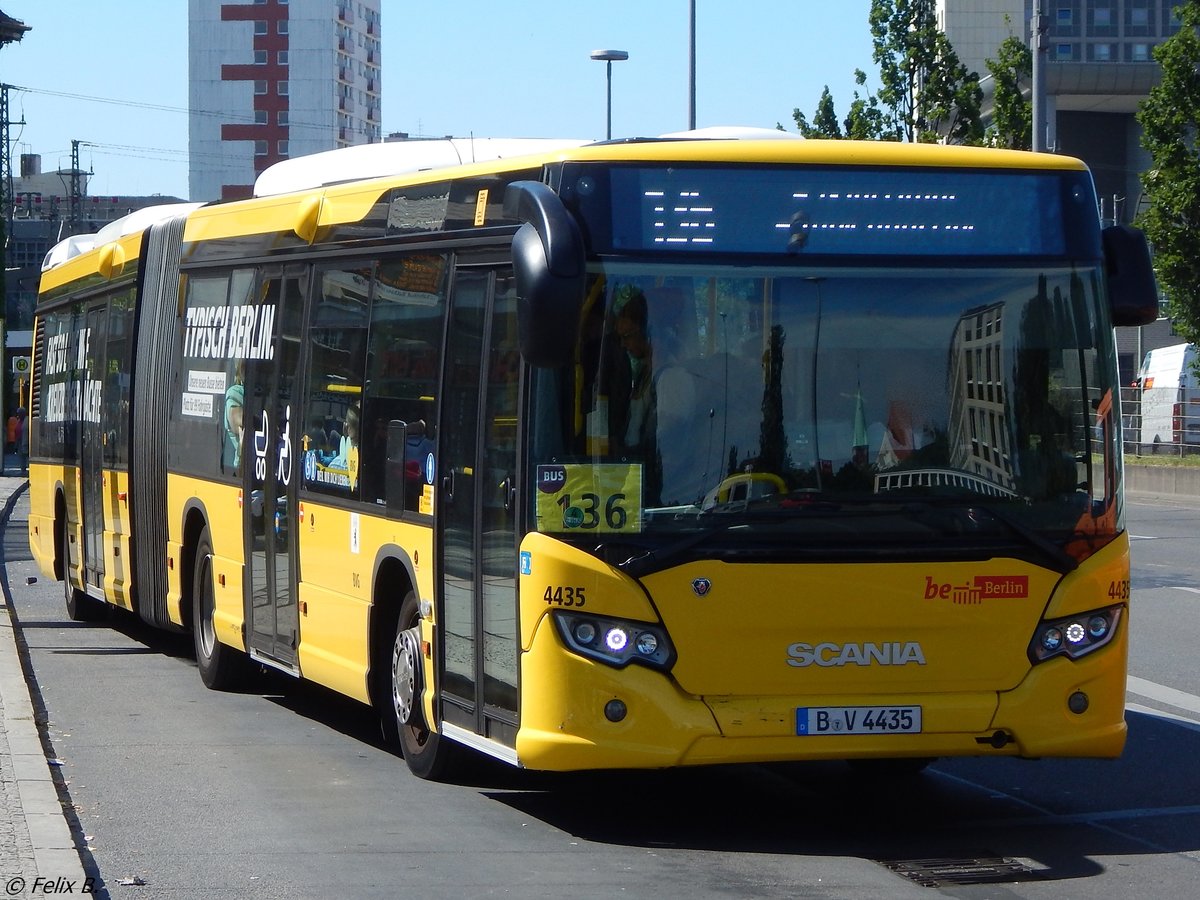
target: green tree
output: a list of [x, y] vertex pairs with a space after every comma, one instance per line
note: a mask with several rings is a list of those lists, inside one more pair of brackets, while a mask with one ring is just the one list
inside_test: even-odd
[[1153, 53], [1162, 70], [1162, 78], [1141, 104], [1136, 117], [1142, 129], [1142, 144], [1152, 158], [1152, 167], [1141, 176], [1146, 207], [1137, 220], [1153, 246], [1156, 276], [1168, 299], [1168, 310], [1179, 333], [1190, 342], [1200, 342], [1200, 149], [1197, 145], [1200, 113], [1200, 0], [1188, 0], [1176, 9], [1181, 22], [1180, 30], [1157, 46]]
[[833, 99], [828, 86], [826, 85], [817, 106], [811, 125], [804, 114], [798, 109], [793, 109], [793, 118], [801, 135], [807, 138], [831, 138], [835, 139], [843, 137], [836, 114]]
[[[878, 98], [874, 93], [868, 92], [864, 96], [856, 89], [845, 123], [846, 138], [858, 140], [880, 140], [893, 137], [892, 133], [887, 131], [885, 113], [881, 107]], [[861, 88], [865, 87], [867, 79], [866, 73], [860, 69], [855, 69], [855, 83]]]
[[982, 94], [977, 73], [969, 72], [961, 62], [945, 34], [938, 28], [934, 0], [872, 0], [869, 21], [873, 42], [873, 59], [880, 68], [881, 85], [877, 97], [887, 113], [887, 127], [899, 139], [910, 141], [935, 141], [943, 137], [950, 143], [979, 143], [983, 136], [980, 114]]
[[[887, 128], [887, 117], [874, 93], [855, 90], [848, 114], [844, 122], [839, 124], [831, 94], [826, 84], [812, 122], [798, 109], [793, 110], [793, 118], [800, 133], [807, 138], [818, 138], [868, 140], [895, 139], [895, 135]], [[855, 72], [856, 85], [865, 89], [867, 74], [858, 68]]]
[[1032, 51], [1022, 40], [1010, 34], [1000, 45], [995, 59], [987, 58], [986, 65], [993, 78], [994, 88], [992, 125], [987, 129], [986, 141], [989, 145], [1029, 151], [1032, 146], [1032, 104], [1022, 93], [1021, 82], [1028, 83], [1032, 75]]

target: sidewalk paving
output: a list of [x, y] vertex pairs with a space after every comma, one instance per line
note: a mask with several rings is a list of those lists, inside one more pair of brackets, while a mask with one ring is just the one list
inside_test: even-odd
[[[85, 872], [62, 805], [51, 766], [44, 751], [30, 693], [19, 654], [8, 593], [0, 597], [0, 732], [0, 890], [7, 896], [32, 896], [46, 892], [45, 887], [59, 879], [56, 893], [69, 894], [85, 892]], [[10, 461], [0, 472], [0, 526], [5, 525], [16, 502], [27, 488], [27, 480]]]

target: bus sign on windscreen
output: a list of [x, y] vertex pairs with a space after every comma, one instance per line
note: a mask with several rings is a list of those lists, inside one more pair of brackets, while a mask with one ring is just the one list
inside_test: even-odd
[[860, 167], [798, 166], [745, 167], [621, 166], [607, 171], [609, 209], [601, 211], [599, 198], [581, 198], [581, 211], [593, 227], [589, 231], [613, 252], [648, 251], [815, 255], [952, 256], [1065, 256], [1079, 253], [1071, 246], [1072, 218], [1087, 214], [1091, 191], [1083, 172], [1035, 173], [1013, 170], [884, 169]]

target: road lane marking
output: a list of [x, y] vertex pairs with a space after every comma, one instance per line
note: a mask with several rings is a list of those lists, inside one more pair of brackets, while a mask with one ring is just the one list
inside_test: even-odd
[[1200, 697], [1143, 679], [1130, 675], [1127, 679], [1127, 690], [1136, 695], [1150, 699], [1181, 709], [1200, 714]]
[[[1076, 824], [1097, 825], [1103, 822], [1117, 822], [1149, 818], [1173, 816], [1200, 816], [1200, 805], [1121, 809], [1074, 813], [1049, 814], [1045, 816], [1017, 817], [975, 823], [976, 826], [985, 824], [989, 827], [1024, 827], [1042, 825], [1071, 825]], [[1136, 840], [1151, 846], [1157, 846], [1154, 842], [1108, 828], [1108, 830], [1127, 839]]]
[[[1163, 845], [1120, 827], [1122, 823], [1145, 819], [1180, 816], [1200, 816], [1200, 805], [1188, 805], [1100, 810], [1076, 813], [1056, 813], [1045, 807], [990, 785], [953, 775], [935, 768], [933, 772], [939, 777], [986, 793], [995, 799], [1004, 799], [1027, 810], [1030, 814], [979, 820], [973, 823], [973, 828], [1027, 828], [1031, 827], [1083, 825], [1107, 832], [1123, 840], [1133, 842], [1163, 853], [1176, 852]], [[1200, 697], [1135, 676], [1127, 676], [1127, 692], [1150, 699], [1200, 716]], [[1200, 718], [1178, 714], [1133, 703], [1126, 702], [1127, 711], [1168, 720], [1183, 727], [1200, 731]], [[1196, 859], [1196, 854], [1187, 851], [1184, 856]]]
[[1129, 537], [1130, 540], [1154, 540], [1159, 539], [1155, 536], [1150, 536], [1136, 535], [1130, 534]]
[[1133, 703], [1126, 703], [1126, 710], [1162, 719], [1169, 720], [1173, 723], [1200, 732], [1200, 723], [1197, 719]]
[[[1086, 813], [1057, 813], [1003, 790], [935, 769], [935, 773], [940, 777], [986, 793], [992, 799], [1003, 799], [1032, 811], [1033, 815], [1027, 815], [989, 819], [982, 819], [972, 822], [972, 829], [993, 828], [1023, 828], [1064, 824], [1083, 824], [1111, 834], [1121, 839], [1139, 844], [1161, 853], [1171, 852], [1167, 847], [1144, 837], [1121, 830], [1107, 823], [1131, 817], [1138, 818], [1142, 810], [1111, 810]], [[1200, 807], [1171, 807], [1170, 811], [1179, 810], [1182, 815], [1185, 810], [1200, 814]], [[1163, 815], [1170, 814], [1164, 809], [1157, 812]]]
[[1170, 588], [1189, 592], [1194, 593], [1200, 594], [1200, 589], [1192, 587], [1183, 586], [1177, 585], [1171, 585]]

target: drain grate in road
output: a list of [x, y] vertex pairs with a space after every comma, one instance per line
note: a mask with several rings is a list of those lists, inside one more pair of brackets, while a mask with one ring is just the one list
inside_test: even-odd
[[939, 887], [953, 885], [1004, 883], [1038, 880], [1040, 875], [1023, 862], [1005, 857], [976, 857], [972, 858], [943, 858], [896, 860], [877, 860], [880, 864], [899, 875], [917, 884], [928, 887]]

